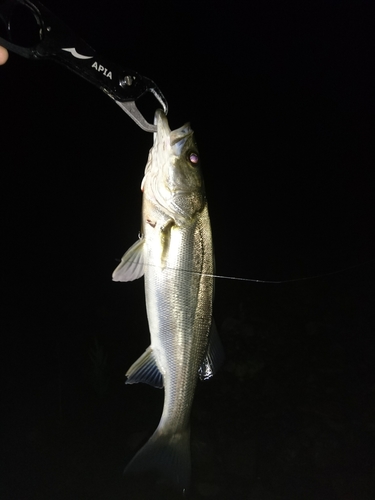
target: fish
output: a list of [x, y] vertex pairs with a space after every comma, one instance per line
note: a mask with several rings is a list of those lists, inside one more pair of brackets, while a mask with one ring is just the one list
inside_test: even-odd
[[172, 486], [183, 494], [189, 490], [191, 470], [190, 439], [190, 415], [197, 381], [211, 378], [220, 366], [224, 356], [222, 347], [212, 317], [214, 290], [214, 255], [211, 228], [199, 153], [190, 123], [172, 131], [163, 111], [157, 110], [153, 119], [157, 129], [154, 136], [141, 186], [143, 193], [141, 230], [138, 241], [127, 250], [112, 276], [114, 281], [131, 281], [144, 276], [146, 307], [151, 340], [151, 344], [136, 362], [127, 370], [127, 385], [142, 382], [160, 388], [164, 387], [164, 405], [159, 425], [152, 436], [133, 458], [125, 470], [125, 475], [154, 471], [161, 482]]

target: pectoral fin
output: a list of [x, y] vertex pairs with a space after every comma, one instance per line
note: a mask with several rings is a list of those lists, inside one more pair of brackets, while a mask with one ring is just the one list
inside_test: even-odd
[[198, 371], [199, 378], [202, 380], [206, 380], [212, 377], [217, 371], [220, 367], [225, 357], [223, 347], [216, 328], [215, 322], [212, 320], [211, 328], [210, 331], [209, 342], [206, 356]]
[[144, 269], [145, 265], [144, 260], [144, 238], [140, 238], [136, 243], [131, 246], [123, 256], [120, 263], [113, 272], [112, 277], [113, 281], [122, 281], [120, 282], [132, 281], [141, 277], [144, 275]]
[[126, 384], [132, 384], [141, 382], [146, 383], [157, 388], [163, 388], [163, 377], [156, 364], [155, 358], [151, 347], [148, 348], [132, 366], [131, 366], [126, 374], [127, 378]]

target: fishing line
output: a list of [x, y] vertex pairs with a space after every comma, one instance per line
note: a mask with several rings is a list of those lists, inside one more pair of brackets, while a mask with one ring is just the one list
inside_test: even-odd
[[[218, 279], [223, 279], [237, 281], [251, 282], [255, 283], [272, 284], [283, 284], [302, 281], [312, 280], [324, 277], [342, 273], [347, 271], [373, 263], [375, 259], [370, 260], [359, 264], [354, 265], [338, 270], [326, 273], [299, 278], [295, 278], [284, 280], [266, 280], [233, 276], [220, 275], [216, 274], [201, 273], [197, 271], [191, 271], [191, 270], [168, 267], [169, 270], [174, 270], [213, 278]], [[144, 266], [154, 266], [153, 264], [143, 263]]]
[[300, 278], [296, 278], [284, 280], [266, 280], [246, 278], [232, 276], [216, 275], [208, 275], [201, 273], [196, 273], [204, 276], [208, 276], [216, 278], [231, 280], [241, 281], [270, 284], [281, 284], [302, 281], [311, 280], [333, 275], [345, 272], [349, 270], [364, 266], [375, 261], [373, 258], [372, 260], [362, 263], [351, 266], [338, 270], [326, 273], [305, 277]]

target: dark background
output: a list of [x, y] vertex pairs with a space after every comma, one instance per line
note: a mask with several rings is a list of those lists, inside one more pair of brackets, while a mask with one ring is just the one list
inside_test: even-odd
[[[102, 54], [153, 79], [168, 99], [170, 124], [173, 129], [190, 120], [200, 148], [213, 230], [218, 275], [222, 276], [277, 281], [324, 275], [320, 278], [276, 284], [220, 279], [216, 280], [215, 317], [227, 354], [226, 364], [213, 381], [199, 385], [192, 417], [193, 480], [192, 499], [210, 498], [367, 500], [375, 495], [374, 260], [374, 174], [375, 90], [373, 7], [365, 1], [285, 2], [214, 2], [45, 0], [44, 4]], [[161, 410], [162, 392], [144, 386], [124, 386], [124, 372], [149, 344], [142, 282], [112, 283], [111, 274], [125, 250], [136, 240], [140, 222], [141, 199], [140, 184], [153, 137], [136, 126], [108, 97], [79, 77], [51, 62], [32, 62], [13, 54], [0, 72], [1, 274], [2, 278], [1, 377], [3, 487], [5, 499], [96, 499], [139, 498], [121, 483], [122, 468], [157, 425]]]

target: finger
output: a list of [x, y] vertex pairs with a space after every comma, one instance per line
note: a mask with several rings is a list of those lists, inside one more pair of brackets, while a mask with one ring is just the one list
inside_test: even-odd
[[8, 50], [1, 46], [0, 47], [0, 65], [5, 64], [9, 56]]

